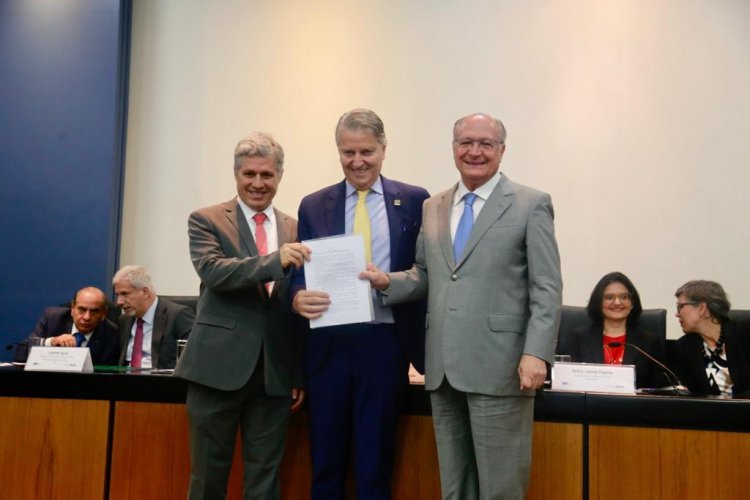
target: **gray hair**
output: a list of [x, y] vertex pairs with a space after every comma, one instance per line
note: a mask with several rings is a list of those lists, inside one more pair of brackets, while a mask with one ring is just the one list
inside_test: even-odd
[[284, 152], [282, 147], [270, 134], [256, 131], [251, 133], [237, 143], [234, 153], [234, 173], [237, 174], [241, 166], [242, 159], [248, 157], [273, 158], [276, 170], [279, 175], [283, 174]]
[[501, 120], [497, 119], [493, 117], [488, 114], [482, 113], [475, 113], [463, 117], [458, 119], [454, 124], [453, 131], [454, 141], [456, 138], [457, 134], [460, 127], [467, 118], [474, 117], [484, 117], [494, 122], [498, 130], [498, 140], [500, 144], [505, 144], [507, 136], [507, 132], [504, 125]]
[[342, 129], [353, 131], [359, 131], [364, 130], [373, 134], [377, 140], [379, 144], [385, 147], [387, 144], [387, 140], [385, 134], [383, 121], [376, 113], [368, 109], [359, 108], [361, 109], [354, 109], [343, 114], [340, 118], [336, 126], [335, 134], [337, 146], [340, 144], [340, 134]]
[[729, 312], [731, 308], [731, 304], [727, 295], [722, 286], [718, 282], [703, 280], [692, 280], [679, 287], [675, 293], [676, 298], [683, 294], [689, 301], [698, 303], [702, 302], [706, 304], [713, 318], [720, 322], [725, 321], [729, 319]]
[[140, 290], [141, 289], [148, 288], [151, 292], [156, 293], [152, 283], [152, 280], [146, 269], [142, 266], [136, 265], [128, 265], [122, 267], [117, 271], [112, 280], [113, 284], [121, 280], [126, 280], [135, 288]]

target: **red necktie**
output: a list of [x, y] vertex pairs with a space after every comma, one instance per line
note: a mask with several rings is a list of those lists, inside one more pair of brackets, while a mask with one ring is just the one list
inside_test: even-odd
[[[252, 216], [256, 226], [256, 230], [255, 239], [257, 248], [260, 255], [267, 255], [268, 251], [267, 236], [264, 226], [264, 222], [267, 217], [265, 213], [260, 212]], [[273, 287], [273, 282], [268, 282], [264, 284], [269, 296], [271, 295]]]
[[255, 234], [256, 245], [260, 255], [266, 255], [268, 251], [267, 244], [267, 235], [264, 228], [264, 222], [266, 218], [266, 214], [262, 212], [254, 214], [253, 219], [256, 225], [256, 236]]
[[143, 328], [144, 320], [141, 318], [137, 318], [136, 323], [136, 329], [132, 352], [130, 367], [141, 368], [142, 362], [142, 354], [143, 339], [144, 335]]

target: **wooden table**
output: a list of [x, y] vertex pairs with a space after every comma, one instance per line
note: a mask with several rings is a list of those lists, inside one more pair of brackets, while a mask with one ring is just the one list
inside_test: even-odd
[[[184, 381], [167, 376], [124, 374], [50, 374], [0, 370], [0, 482], [4, 498], [25, 499], [69, 498], [74, 499], [185, 499], [190, 468]], [[529, 499], [632, 498], [740, 498], [745, 485], [742, 470], [750, 466], [750, 401], [731, 401], [662, 396], [620, 396], [596, 394], [546, 392], [535, 400], [533, 463]], [[427, 396], [421, 386], [412, 386], [401, 422], [394, 473], [393, 500], [440, 499], [440, 488], [435, 444]], [[309, 499], [310, 469], [306, 411], [301, 411], [291, 419], [282, 474], [282, 494], [285, 499]], [[241, 498], [241, 460], [238, 446], [230, 479], [229, 498]], [[721, 481], [706, 481], [716, 470], [740, 472], [721, 474]]]

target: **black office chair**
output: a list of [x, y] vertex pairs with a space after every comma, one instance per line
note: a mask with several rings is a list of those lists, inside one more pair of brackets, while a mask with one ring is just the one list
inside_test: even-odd
[[197, 310], [198, 296], [175, 296], [159, 295], [159, 297], [176, 303], [182, 305], [190, 307], [194, 313], [198, 311]]
[[[571, 354], [575, 340], [573, 334], [575, 330], [591, 323], [585, 307], [563, 305], [562, 309], [560, 327], [558, 333], [558, 344], [556, 354]], [[657, 335], [660, 341], [663, 353], [666, 347], [666, 309], [643, 309], [642, 313], [639, 320], [639, 326], [641, 330]]]
[[729, 312], [730, 319], [734, 321], [743, 321], [750, 320], [750, 310], [734, 309]]
[[572, 354], [574, 338], [573, 333], [577, 328], [587, 325], [590, 321], [585, 307], [562, 305], [560, 326], [558, 332], [558, 342], [556, 352], [558, 354]]

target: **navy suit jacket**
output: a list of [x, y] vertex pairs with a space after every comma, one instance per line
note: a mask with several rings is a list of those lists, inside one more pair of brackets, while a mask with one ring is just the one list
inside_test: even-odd
[[[117, 326], [106, 318], [94, 331], [87, 344], [94, 365], [106, 365], [113, 366], [117, 365], [119, 353], [119, 344]], [[33, 332], [24, 340], [27, 345], [44, 338], [55, 337], [65, 333], [70, 333], [73, 325], [70, 307], [50, 307], [45, 309]], [[16, 361], [22, 362], [26, 360], [17, 349], [16, 356]]]
[[[391, 269], [383, 271], [399, 271], [411, 268], [414, 261], [416, 240], [420, 230], [422, 217], [422, 203], [429, 197], [429, 193], [423, 188], [391, 180], [381, 176], [390, 232], [390, 253]], [[306, 196], [301, 202], [298, 219], [298, 237], [299, 241], [345, 234], [345, 199], [346, 193], [345, 180]], [[424, 328], [426, 301], [418, 301], [393, 307], [395, 325], [403, 342], [404, 354], [420, 372], [424, 372]], [[330, 345], [330, 337], [325, 335], [308, 335], [305, 369], [308, 375], [316, 370], [324, 360]], [[294, 272], [292, 287], [292, 293], [305, 288], [303, 270]], [[330, 328], [347, 328], [345, 326]]]

